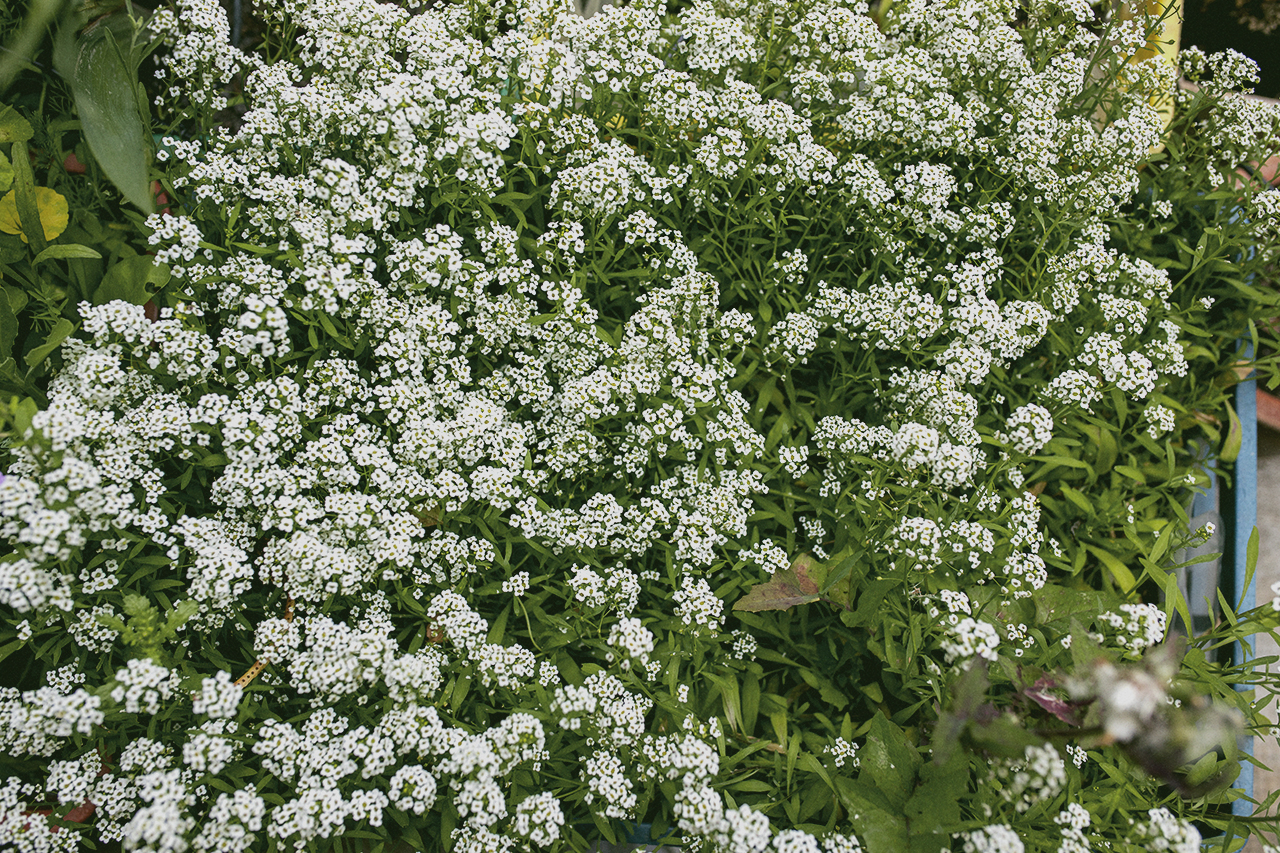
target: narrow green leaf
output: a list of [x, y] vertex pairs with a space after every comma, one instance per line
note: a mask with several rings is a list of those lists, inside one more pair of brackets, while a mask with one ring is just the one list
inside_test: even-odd
[[35, 197], [34, 175], [31, 167], [26, 143], [20, 141], [13, 144], [12, 159], [15, 175], [14, 185], [15, 199], [22, 231], [31, 249], [37, 253], [43, 251], [47, 244]]
[[759, 679], [753, 672], [743, 674], [742, 681], [741, 697], [742, 703], [742, 721], [744, 734], [750, 735], [753, 733], [759, 710], [761, 691]]
[[1239, 455], [1242, 446], [1243, 432], [1242, 425], [1238, 416], [1230, 404], [1226, 404], [1229, 421], [1228, 430], [1218, 457], [1225, 462], [1234, 462]]
[[1239, 601], [1236, 607], [1237, 611], [1243, 608], [1245, 592], [1252, 587], [1254, 576], [1257, 566], [1259, 551], [1259, 531], [1256, 526], [1252, 529], [1247, 543], [1246, 556], [1246, 575]]
[[1130, 569], [1119, 559], [1103, 549], [1089, 544], [1084, 545], [1109, 571], [1123, 594], [1127, 593], [1136, 586], [1136, 580]]
[[1122, 475], [1142, 484], [1146, 483], [1145, 476], [1142, 472], [1132, 466], [1124, 465], [1115, 465], [1114, 470]]
[[40, 364], [51, 355], [74, 330], [74, 325], [65, 318], [60, 318], [55, 324], [45, 343], [28, 352], [24, 360], [29, 367], [34, 367]]
[[102, 258], [101, 254], [92, 248], [81, 244], [73, 243], [69, 244], [58, 244], [50, 245], [36, 256], [32, 262], [33, 266], [49, 259], [70, 258]]
[[1095, 513], [1092, 505], [1085, 495], [1077, 490], [1063, 484], [1061, 491], [1064, 496], [1088, 515], [1092, 517]]
[[0, 362], [11, 357], [13, 346], [16, 341], [18, 330], [17, 320], [6, 295], [0, 292]]
[[1176, 526], [1171, 523], [1166, 523], [1163, 528], [1151, 550], [1150, 559], [1152, 563], [1158, 564], [1167, 551], [1172, 539], [1173, 534]]

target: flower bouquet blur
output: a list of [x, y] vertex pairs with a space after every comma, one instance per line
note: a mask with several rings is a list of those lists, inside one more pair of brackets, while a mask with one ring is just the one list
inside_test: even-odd
[[1147, 45], [1161, 22], [1141, 16], [1107, 18], [1086, 3], [697, 1], [675, 13], [645, 0], [582, 17], [566, 2], [263, 1], [264, 39], [250, 51], [231, 46], [226, 16], [213, 0], [178, 0], [138, 23], [161, 41], [159, 169], [172, 212], [146, 220], [166, 281], [149, 299], [82, 303], [43, 405], [13, 401], [0, 490], [0, 651], [13, 666], [0, 693], [0, 841], [22, 850], [257, 851], [263, 850], [584, 851], [640, 822], [687, 849], [763, 852], [1197, 850], [1201, 835], [1248, 832], [1232, 814], [1237, 736], [1271, 692], [1237, 693], [1250, 662], [1231, 663], [1229, 644], [1277, 621], [1271, 608], [1235, 614], [1179, 644], [1169, 625], [1192, 622], [1170, 569], [1208, 530], [1190, 530], [1186, 510], [1207, 459], [1232, 457], [1236, 342], [1272, 297], [1250, 287], [1249, 273], [1274, 259], [1280, 208], [1230, 176], [1277, 150], [1280, 113], [1245, 99], [1251, 65], [1240, 57], [1184, 54], [1193, 90]]

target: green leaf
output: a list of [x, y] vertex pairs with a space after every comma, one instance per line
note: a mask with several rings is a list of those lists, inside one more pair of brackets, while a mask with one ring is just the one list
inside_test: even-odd
[[1024, 754], [1026, 747], [1042, 743], [1041, 739], [1025, 729], [1018, 719], [1008, 712], [970, 725], [968, 734], [973, 745], [990, 753], [1008, 758], [1021, 758]]
[[1035, 605], [1035, 619], [1037, 625], [1046, 625], [1056, 622], [1064, 622], [1074, 616], [1091, 616], [1113, 608], [1120, 603], [1115, 595], [1095, 590], [1077, 590], [1053, 584], [1046, 584], [1041, 588], [1033, 593], [1032, 600]]
[[866, 742], [859, 755], [863, 776], [870, 773], [875, 785], [886, 797], [896, 810], [902, 809], [914, 787], [921, 763], [920, 755], [913, 745], [909, 743], [901, 729], [887, 719], [879, 710], [872, 719]]
[[1113, 470], [1141, 484], [1146, 484], [1145, 475], [1137, 469], [1128, 465], [1115, 465]]
[[0, 152], [0, 193], [7, 192], [12, 185], [15, 175], [12, 164], [8, 158], [3, 152]]
[[1225, 403], [1229, 421], [1228, 429], [1219, 456], [1223, 462], [1234, 462], [1238, 457], [1242, 446], [1243, 432], [1241, 421], [1231, 405]]
[[27, 384], [23, 376], [19, 374], [17, 364], [13, 357], [0, 359], [0, 388], [6, 392], [6, 396], [10, 394], [22, 394], [27, 392]]
[[10, 307], [15, 316], [22, 311], [24, 307], [28, 304], [29, 298], [25, 292], [19, 288], [15, 287], [5, 287], [0, 288]]
[[17, 320], [7, 297], [4, 293], [0, 293], [0, 362], [11, 357], [13, 346], [17, 339], [18, 330]]
[[841, 802], [848, 812], [856, 834], [868, 853], [901, 853], [909, 848], [909, 839], [905, 816], [890, 804], [878, 788], [860, 778], [856, 781], [838, 776], [834, 781]]
[[1253, 586], [1253, 579], [1256, 571], [1259, 553], [1259, 530], [1255, 525], [1250, 534], [1246, 548], [1246, 576], [1236, 609], [1240, 610], [1243, 606], [1245, 593]]
[[805, 682], [811, 686], [818, 689], [822, 700], [842, 710], [848, 705], [849, 697], [827, 677], [811, 669], [801, 669], [799, 673]]
[[11, 402], [9, 406], [10, 414], [14, 422], [16, 434], [22, 436], [31, 427], [33, 419], [39, 410], [36, 402], [29, 397]]
[[744, 734], [751, 735], [754, 730], [759, 710], [761, 691], [759, 678], [752, 672], [743, 674], [741, 691], [742, 707], [742, 719]]
[[102, 258], [101, 254], [90, 247], [75, 243], [68, 244], [57, 244], [49, 246], [38, 254], [32, 261], [33, 266], [37, 265], [47, 259], [72, 258]]
[[12, 153], [12, 162], [15, 173], [14, 190], [15, 200], [22, 231], [32, 250], [38, 253], [44, 250], [47, 245], [36, 199], [34, 178], [25, 142], [14, 142]]
[[1077, 490], [1065, 485], [1061, 485], [1061, 492], [1070, 502], [1074, 504], [1090, 516], [1094, 516], [1094, 510], [1092, 505], [1085, 495]]
[[919, 784], [904, 807], [904, 813], [909, 822], [912, 849], [933, 852], [947, 847], [947, 842], [953, 829], [961, 820], [960, 803], [967, 792], [970, 775], [968, 755], [963, 752], [953, 752], [943, 764], [929, 763], [922, 768]]
[[1118, 558], [1103, 549], [1090, 544], [1085, 544], [1086, 549], [1101, 561], [1111, 574], [1122, 593], [1127, 593], [1136, 586], [1136, 579], [1128, 567]]
[[847, 627], [858, 627], [871, 624], [880, 616], [880, 608], [888, 592], [901, 582], [891, 578], [884, 578], [869, 581], [860, 588], [857, 607], [855, 611], [841, 613], [841, 619]]
[[94, 24], [78, 39], [71, 28], [65, 26], [56, 37], [55, 63], [70, 82], [83, 133], [93, 155], [107, 176], [128, 201], [147, 214], [154, 212], [155, 204], [149, 181], [151, 136], [146, 117], [140, 113], [137, 89], [141, 84], [121, 50], [118, 41], [127, 44], [132, 41], [133, 25], [126, 14], [118, 13]]
[[[171, 276], [167, 265], [156, 263], [154, 257], [146, 255], [136, 255], [123, 258], [108, 269], [92, 297], [93, 304], [100, 305], [115, 300], [120, 300], [136, 305], [145, 304], [152, 295], [166, 284]], [[149, 290], [147, 285], [154, 285], [154, 289]]]
[[0, 144], [6, 144], [16, 142], [24, 142], [32, 138], [34, 132], [30, 123], [11, 106], [5, 105], [0, 105]]
[[51, 355], [74, 330], [74, 325], [65, 318], [59, 318], [55, 324], [49, 336], [43, 344], [30, 351], [25, 357], [25, 361], [28, 367], [34, 367], [40, 364]]

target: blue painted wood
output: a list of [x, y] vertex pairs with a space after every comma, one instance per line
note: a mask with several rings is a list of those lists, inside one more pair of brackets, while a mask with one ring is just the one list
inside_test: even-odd
[[[1252, 375], [1237, 385], [1235, 391], [1235, 406], [1242, 428], [1241, 449], [1234, 468], [1230, 525], [1233, 589], [1237, 602], [1237, 610], [1250, 610], [1256, 605], [1256, 579], [1247, 577], [1248, 544], [1257, 522], [1257, 412], [1256, 403], [1257, 381]], [[1243, 788], [1249, 797], [1254, 797], [1254, 765], [1245, 761], [1235, 787]], [[1244, 642], [1233, 648], [1233, 658], [1237, 665], [1253, 655], [1253, 650]], [[1243, 799], [1232, 803], [1234, 815], [1248, 815], [1252, 813], [1252, 804]], [[1243, 341], [1240, 352], [1243, 359], [1253, 359], [1252, 343]], [[1253, 756], [1253, 737], [1248, 735], [1241, 746], [1248, 755]]]

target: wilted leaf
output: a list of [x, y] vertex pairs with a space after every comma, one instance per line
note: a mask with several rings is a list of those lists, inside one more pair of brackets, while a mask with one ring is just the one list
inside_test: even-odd
[[1053, 679], [1045, 677], [1039, 679], [1032, 685], [1022, 690], [1025, 696], [1058, 719], [1071, 725], [1076, 726], [1082, 725], [1078, 707], [1052, 692], [1060, 686]]
[[811, 557], [805, 555], [796, 560], [789, 569], [775, 573], [769, 581], [756, 585], [743, 597], [734, 604], [733, 609], [754, 612], [769, 610], [785, 610], [795, 606], [819, 600], [819, 585], [811, 575], [814, 563]]

